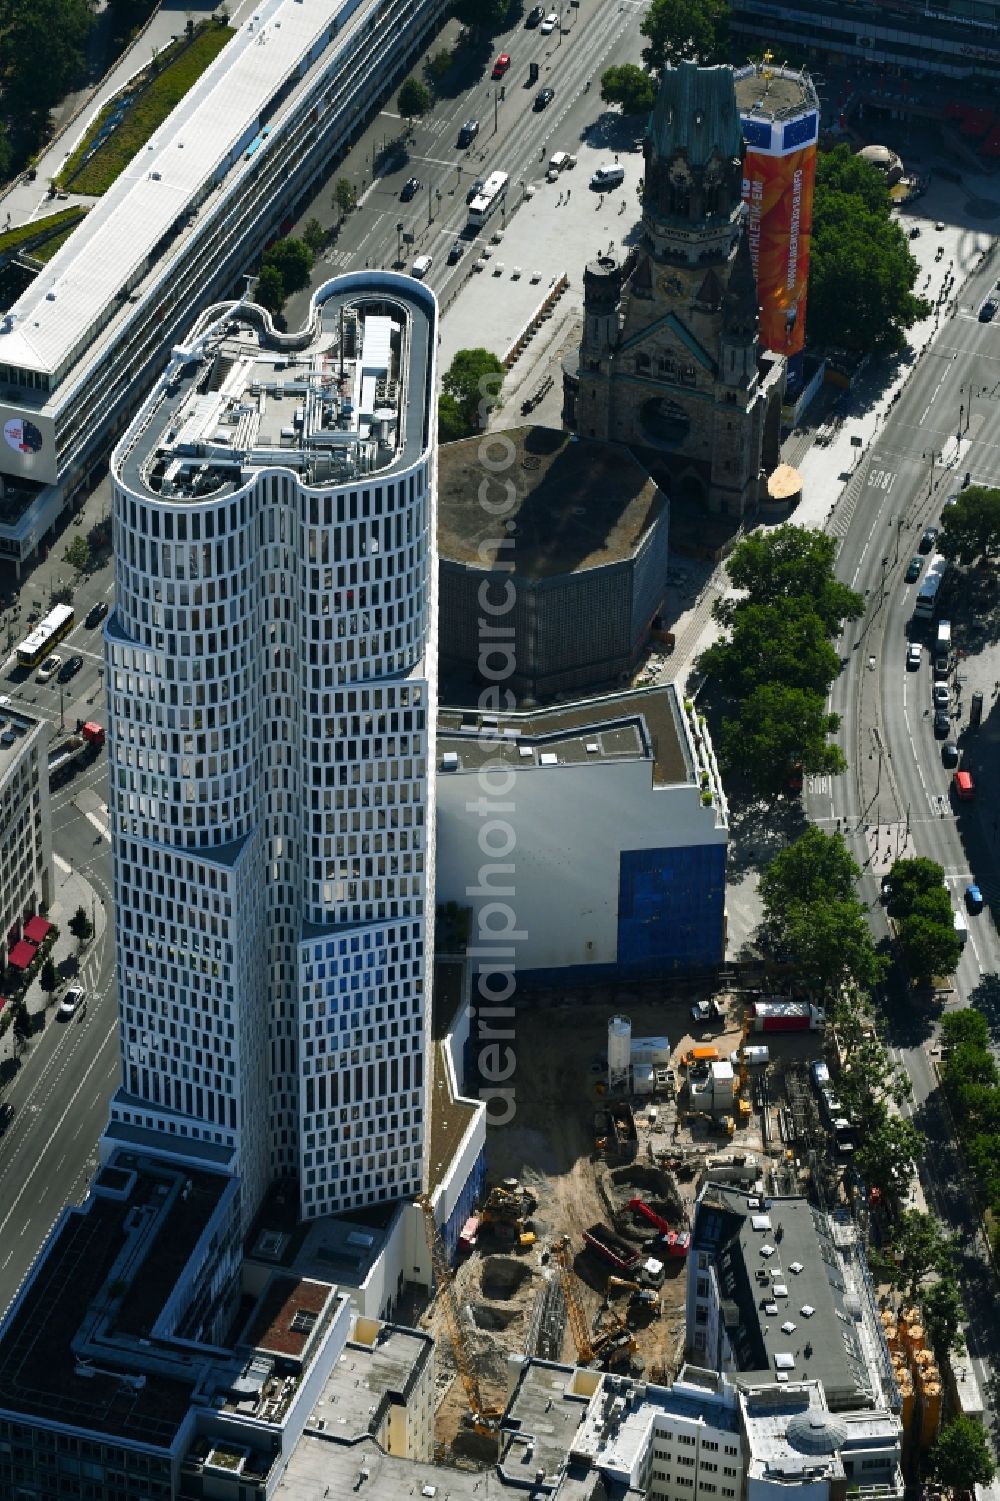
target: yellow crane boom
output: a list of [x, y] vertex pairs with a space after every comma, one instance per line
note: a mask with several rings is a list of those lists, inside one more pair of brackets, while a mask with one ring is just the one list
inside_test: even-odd
[[570, 1241], [567, 1235], [553, 1245], [553, 1252], [559, 1271], [568, 1320], [580, 1363], [585, 1366], [592, 1361], [595, 1354], [587, 1319], [575, 1289], [575, 1277], [570, 1260]]
[[453, 1285], [454, 1274], [448, 1260], [447, 1253], [436, 1224], [430, 1199], [425, 1195], [419, 1195], [417, 1202], [423, 1214], [426, 1237], [439, 1299], [444, 1310], [455, 1361], [462, 1382], [477, 1431], [496, 1432], [499, 1426], [501, 1410], [486, 1406], [483, 1400], [477, 1377], [470, 1361], [463, 1331], [458, 1303]]

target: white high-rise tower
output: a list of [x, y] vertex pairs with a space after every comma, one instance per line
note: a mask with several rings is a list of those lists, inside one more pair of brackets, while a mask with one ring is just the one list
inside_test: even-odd
[[425, 1051], [433, 922], [434, 527], [436, 302], [430, 291], [406, 276], [368, 272], [336, 278], [316, 293], [305, 329], [282, 336], [258, 308], [239, 304], [206, 313], [131, 426], [112, 459], [117, 605], [106, 626], [109, 768], [122, 1063], [104, 1146], [128, 1140], [193, 1161], [227, 1162], [242, 1180], [244, 1223], [273, 1179], [297, 1180], [301, 1215], [306, 1218], [412, 1194], [421, 1188], [425, 1138]]

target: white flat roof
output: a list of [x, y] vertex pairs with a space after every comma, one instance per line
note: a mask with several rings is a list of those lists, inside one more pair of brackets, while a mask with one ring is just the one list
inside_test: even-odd
[[[56, 373], [105, 308], [144, 266], [157, 242], [219, 174], [238, 143], [244, 139], [283, 80], [298, 71], [302, 59], [329, 30], [337, 15], [360, 8], [357, 0], [263, 0], [255, 13], [240, 29], [180, 103], [0, 323], [0, 362], [50, 374]], [[253, 161], [269, 150], [265, 142]], [[241, 160], [230, 171], [240, 171]]]

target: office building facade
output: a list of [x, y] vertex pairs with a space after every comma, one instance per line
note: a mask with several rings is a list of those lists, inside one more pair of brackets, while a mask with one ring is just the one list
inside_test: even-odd
[[105, 630], [109, 719], [109, 785], [121, 1022], [122, 1084], [113, 1101], [106, 1143], [139, 1139], [148, 1149], [222, 1160], [243, 1180], [243, 1219], [251, 1217], [270, 1181], [293, 1180], [304, 1219], [411, 1195], [422, 1187], [425, 1047], [434, 840], [429, 751], [434, 704], [433, 555], [436, 305], [433, 295], [407, 277], [371, 272], [338, 278], [315, 293], [306, 327], [297, 335], [278, 335], [261, 309], [237, 305], [206, 315], [118, 446], [112, 464], [117, 604]]
[[0, 488], [6, 517], [0, 524], [0, 557], [20, 568], [61, 514], [101, 476], [111, 442], [126, 428], [174, 343], [213, 297], [226, 296], [266, 242], [286, 228], [440, 22], [446, 0], [264, 0], [0, 322]]

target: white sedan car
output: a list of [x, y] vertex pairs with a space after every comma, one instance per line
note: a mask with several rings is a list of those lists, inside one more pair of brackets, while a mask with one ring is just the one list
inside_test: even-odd
[[540, 33], [544, 35], [550, 34], [560, 22], [557, 13], [548, 13], [544, 18], [540, 26]]
[[51, 654], [43, 660], [38, 671], [36, 681], [40, 684], [48, 683], [61, 666], [61, 658], [55, 654]]

